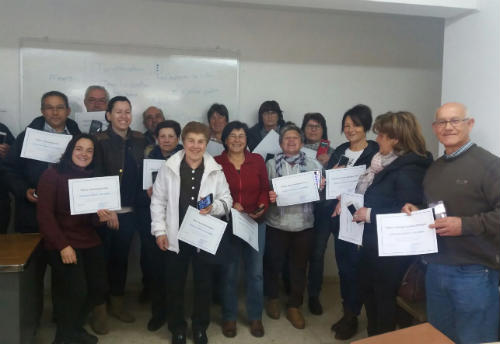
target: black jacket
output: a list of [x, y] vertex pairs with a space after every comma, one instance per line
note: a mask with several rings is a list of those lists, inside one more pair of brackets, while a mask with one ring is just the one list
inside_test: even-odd
[[363, 248], [372, 254], [378, 255], [378, 251], [376, 221], [376, 214], [400, 213], [404, 203], [422, 204], [424, 197], [422, 182], [427, 169], [433, 161], [431, 153], [427, 153], [426, 157], [420, 156], [414, 153], [409, 153], [399, 157], [377, 174], [376, 174], [372, 183], [367, 189], [364, 196], [364, 206], [371, 209], [370, 219], [372, 223], [365, 223], [364, 227], [363, 242]]
[[[6, 178], [5, 173], [5, 169], [3, 166], [4, 162], [4, 158], [0, 158], [0, 200], [8, 200], [8, 190]], [[8, 144], [10, 146], [12, 145], [15, 139], [12, 134], [8, 128], [8, 127], [1, 123], [0, 124], [0, 132], [2, 132], [6, 134], [4, 143]]]
[[[368, 146], [364, 150], [360, 157], [357, 160], [354, 165], [355, 166], [366, 165], [367, 169], [370, 166], [372, 157], [378, 152], [379, 148], [378, 144], [375, 141], [367, 140]], [[334, 167], [339, 161], [341, 156], [345, 154], [345, 152], [350, 146], [350, 142], [345, 142], [337, 147], [332, 154], [326, 166], [326, 169], [330, 169]]]
[[[6, 179], [9, 189], [14, 195], [16, 201], [15, 218], [15, 225], [16, 231], [25, 232], [36, 232], [37, 230], [35, 211], [35, 204], [29, 202], [26, 198], [26, 190], [30, 188], [36, 188], [41, 175], [50, 165], [49, 163], [20, 157], [23, 146], [25, 130], [15, 140], [4, 162], [6, 174]], [[44, 130], [45, 120], [43, 116], [39, 116], [32, 121], [27, 127], [38, 130]], [[76, 135], [81, 133], [76, 122], [68, 118], [66, 121], [66, 126], [71, 135]]]

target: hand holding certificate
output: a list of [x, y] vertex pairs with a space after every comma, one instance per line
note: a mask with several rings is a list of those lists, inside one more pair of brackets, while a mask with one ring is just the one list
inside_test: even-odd
[[233, 208], [231, 211], [232, 217], [233, 233], [249, 244], [251, 246], [258, 252], [259, 251], [258, 230], [258, 224], [251, 218], [246, 214], [239, 211]]
[[416, 255], [432, 253], [438, 252], [437, 242], [435, 229], [429, 228], [429, 225], [434, 223], [433, 210], [429, 208], [413, 212], [409, 215], [403, 213], [376, 215], [379, 253], [379, 256], [393, 256]]
[[354, 193], [357, 184], [360, 176], [366, 171], [366, 166], [364, 165], [359, 166], [326, 170], [326, 199], [333, 199], [337, 198], [340, 194], [344, 193]]
[[106, 177], [86, 178], [72, 179], [68, 180], [71, 216], [72, 215], [95, 213], [100, 209], [117, 210], [121, 209], [120, 188], [119, 176], [108, 176]]
[[225, 230], [227, 223], [213, 216], [200, 214], [196, 208], [189, 205], [178, 233], [178, 239], [207, 252], [215, 255]]
[[277, 196], [276, 202], [278, 206], [287, 206], [297, 204], [307, 203], [317, 201], [319, 200], [319, 194], [314, 171], [310, 171], [276, 178], [272, 179], [273, 189]]
[[353, 204], [357, 210], [362, 207], [364, 203], [364, 196], [360, 194], [352, 193], [342, 193], [340, 202], [341, 206], [339, 234], [339, 239], [358, 245], [362, 245], [364, 226], [363, 222], [358, 223], [353, 221], [353, 217], [351, 213], [347, 207], [349, 204]]
[[154, 172], [158, 172], [162, 165], [165, 164], [165, 160], [153, 159], [144, 159], [143, 162], [143, 190], [146, 190], [153, 185], [154, 181], [153, 180], [153, 174]]
[[27, 127], [25, 133], [22, 150], [20, 155], [21, 157], [51, 163], [58, 163], [67, 146], [73, 135], [68, 135], [56, 133], [51, 133], [34, 129]]

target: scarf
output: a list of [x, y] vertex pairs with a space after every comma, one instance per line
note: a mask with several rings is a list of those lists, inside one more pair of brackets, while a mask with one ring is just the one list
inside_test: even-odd
[[288, 157], [283, 153], [278, 153], [275, 158], [276, 164], [276, 174], [279, 178], [280, 177], [284, 175], [282, 173], [285, 166], [285, 162], [293, 166], [298, 163], [300, 170], [300, 172], [306, 172], [306, 163], [305, 159], [306, 155], [302, 151], [298, 154], [293, 156]]
[[371, 161], [370, 167], [366, 170], [364, 174], [360, 176], [358, 183], [356, 187], [356, 193], [363, 194], [365, 193], [367, 189], [372, 183], [376, 174], [383, 170], [387, 166], [393, 162], [393, 161], [399, 157], [393, 152], [386, 155], [382, 155], [379, 151], [373, 157]]

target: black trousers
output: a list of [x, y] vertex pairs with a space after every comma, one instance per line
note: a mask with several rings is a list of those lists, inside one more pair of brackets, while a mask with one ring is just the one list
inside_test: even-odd
[[131, 212], [132, 213], [118, 214], [119, 225], [119, 229], [115, 230], [105, 227], [99, 228], [99, 233], [104, 244], [107, 262], [108, 280], [109, 282], [110, 294], [114, 296], [123, 296], [124, 294], [127, 277], [128, 263], [129, 254], [132, 238], [137, 225], [135, 213]]
[[368, 322], [367, 328], [368, 336], [376, 335], [395, 330], [396, 322], [396, 311], [397, 309], [396, 298], [403, 276], [413, 257], [379, 257], [377, 253], [362, 247], [361, 254], [361, 260], [359, 266], [360, 295], [366, 311]]
[[146, 243], [146, 248], [151, 258], [150, 267], [148, 268], [152, 271], [149, 287], [151, 299], [151, 307], [152, 317], [163, 318], [167, 316], [167, 280], [166, 276], [167, 270], [167, 265], [168, 252], [161, 251], [157, 246], [155, 237], [151, 236]]
[[193, 246], [180, 242], [180, 250], [179, 254], [169, 251], [166, 252], [167, 256], [166, 262], [167, 290], [167, 297], [169, 309], [168, 316], [168, 324], [169, 330], [173, 333], [185, 332], [187, 327], [185, 316], [185, 291], [187, 275], [190, 263], [192, 267], [194, 288], [192, 318], [192, 329], [203, 331], [207, 329], [210, 321], [211, 287], [211, 282], [212, 270], [214, 266], [208, 263], [204, 260]]
[[7, 233], [8, 226], [10, 221], [11, 213], [11, 204], [10, 206], [11, 201], [7, 195], [7, 198], [0, 199], [0, 234], [4, 234]]
[[87, 316], [93, 307], [105, 302], [108, 290], [105, 265], [105, 258], [103, 246], [98, 246], [93, 248], [81, 249], [75, 249], [77, 260], [77, 264], [64, 264], [61, 259], [60, 251], [56, 250], [48, 251], [49, 259], [52, 269], [54, 286], [53, 291], [57, 306], [56, 314], [57, 324], [57, 334], [58, 338], [65, 338], [77, 329], [83, 326]]
[[297, 232], [290, 232], [267, 226], [266, 233], [266, 249], [264, 255], [264, 294], [270, 299], [275, 299], [279, 297], [279, 276], [282, 271], [284, 263], [288, 256], [288, 270], [290, 282], [290, 292], [287, 307], [298, 307], [302, 305], [303, 301], [303, 297], [306, 285], [306, 274], [307, 266], [311, 252], [314, 239], [314, 232], [312, 228]]

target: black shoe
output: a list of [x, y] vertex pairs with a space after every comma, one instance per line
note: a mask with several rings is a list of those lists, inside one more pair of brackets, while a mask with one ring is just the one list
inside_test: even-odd
[[346, 317], [345, 316], [344, 321], [340, 322], [336, 330], [335, 338], [341, 340], [347, 340], [351, 338], [356, 334], [358, 326], [358, 321], [356, 316], [352, 316], [354, 317]]
[[84, 344], [94, 344], [98, 343], [98, 337], [88, 333], [83, 327], [76, 330], [72, 336], [71, 334], [71, 338], [75, 343]]
[[156, 331], [162, 327], [166, 322], [166, 318], [163, 316], [153, 316], [149, 321], [147, 325], [147, 329], [152, 332]]
[[193, 330], [193, 340], [194, 344], [206, 344], [208, 343], [208, 339], [205, 330]]
[[320, 315], [323, 313], [323, 309], [318, 297], [310, 297], [309, 300], [308, 304], [310, 312], [315, 315]]
[[331, 330], [332, 331], [336, 331], [342, 322], [345, 321], [345, 315], [343, 315], [338, 321], [333, 324], [332, 323]]
[[172, 334], [172, 344], [186, 344], [186, 334], [183, 332], [178, 332], [180, 333], [176, 333]]

